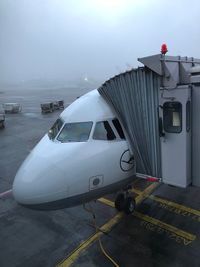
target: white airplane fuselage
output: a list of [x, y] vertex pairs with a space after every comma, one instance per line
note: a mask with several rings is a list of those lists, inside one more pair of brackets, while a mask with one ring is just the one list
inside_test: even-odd
[[135, 163], [131, 156], [126, 138], [122, 135], [126, 134], [118, 119], [116, 114], [99, 94], [97, 90], [93, 90], [75, 101], [61, 113], [60, 117], [49, 133], [45, 135], [27, 157], [18, 171], [13, 184], [13, 193], [15, 198], [18, 203], [32, 208], [41, 209], [58, 209], [78, 205], [100, 197], [108, 193], [118, 190], [131, 182], [135, 176]]

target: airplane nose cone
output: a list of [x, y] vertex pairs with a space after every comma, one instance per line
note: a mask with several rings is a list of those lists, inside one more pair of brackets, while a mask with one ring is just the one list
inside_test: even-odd
[[26, 205], [37, 204], [58, 200], [59, 198], [66, 197], [68, 192], [68, 187], [66, 182], [66, 178], [65, 174], [52, 160], [33, 155], [30, 154], [24, 162], [18, 171], [15, 178], [13, 185], [13, 193], [14, 197], [18, 203]]

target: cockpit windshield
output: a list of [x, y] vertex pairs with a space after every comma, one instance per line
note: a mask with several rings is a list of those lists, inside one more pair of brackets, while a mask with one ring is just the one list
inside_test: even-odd
[[76, 123], [66, 123], [57, 138], [57, 140], [64, 143], [71, 142], [84, 142], [88, 140], [92, 127], [93, 122], [80, 122]]
[[62, 120], [60, 118], [56, 120], [56, 121], [50, 129], [48, 133], [48, 135], [50, 139], [54, 139], [56, 137], [63, 125], [64, 124]]

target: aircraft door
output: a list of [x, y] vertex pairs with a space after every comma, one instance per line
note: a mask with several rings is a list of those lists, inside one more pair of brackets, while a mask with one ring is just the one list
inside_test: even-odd
[[160, 95], [159, 118], [159, 128], [161, 143], [161, 151], [162, 173], [163, 182], [169, 184], [184, 187], [191, 183], [191, 88], [188, 86], [182, 86], [171, 90], [162, 89]]

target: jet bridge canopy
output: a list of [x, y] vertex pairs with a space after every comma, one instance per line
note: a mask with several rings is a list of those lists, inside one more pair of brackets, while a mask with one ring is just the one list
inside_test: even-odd
[[135, 69], [116, 76], [105, 82], [98, 90], [100, 94], [104, 97], [108, 104], [112, 106], [117, 113], [123, 124], [129, 137], [129, 145], [135, 157], [137, 165], [137, 172], [140, 173], [160, 178], [166, 183], [183, 187], [185, 187], [191, 183], [200, 187], [200, 166], [199, 162], [200, 150], [200, 125], [199, 120], [200, 86], [200, 59], [196, 59], [192, 57], [168, 56], [161, 54], [151, 56], [137, 59], [146, 66]]
[[137, 68], [114, 77], [103, 84], [98, 90], [108, 103], [114, 108], [122, 122], [125, 129], [129, 137], [129, 145], [135, 156], [137, 167], [137, 172], [150, 175], [152, 176], [161, 177], [160, 145], [159, 137], [158, 112], [158, 100], [159, 96], [160, 80], [159, 76], [152, 71], [145, 68]]

